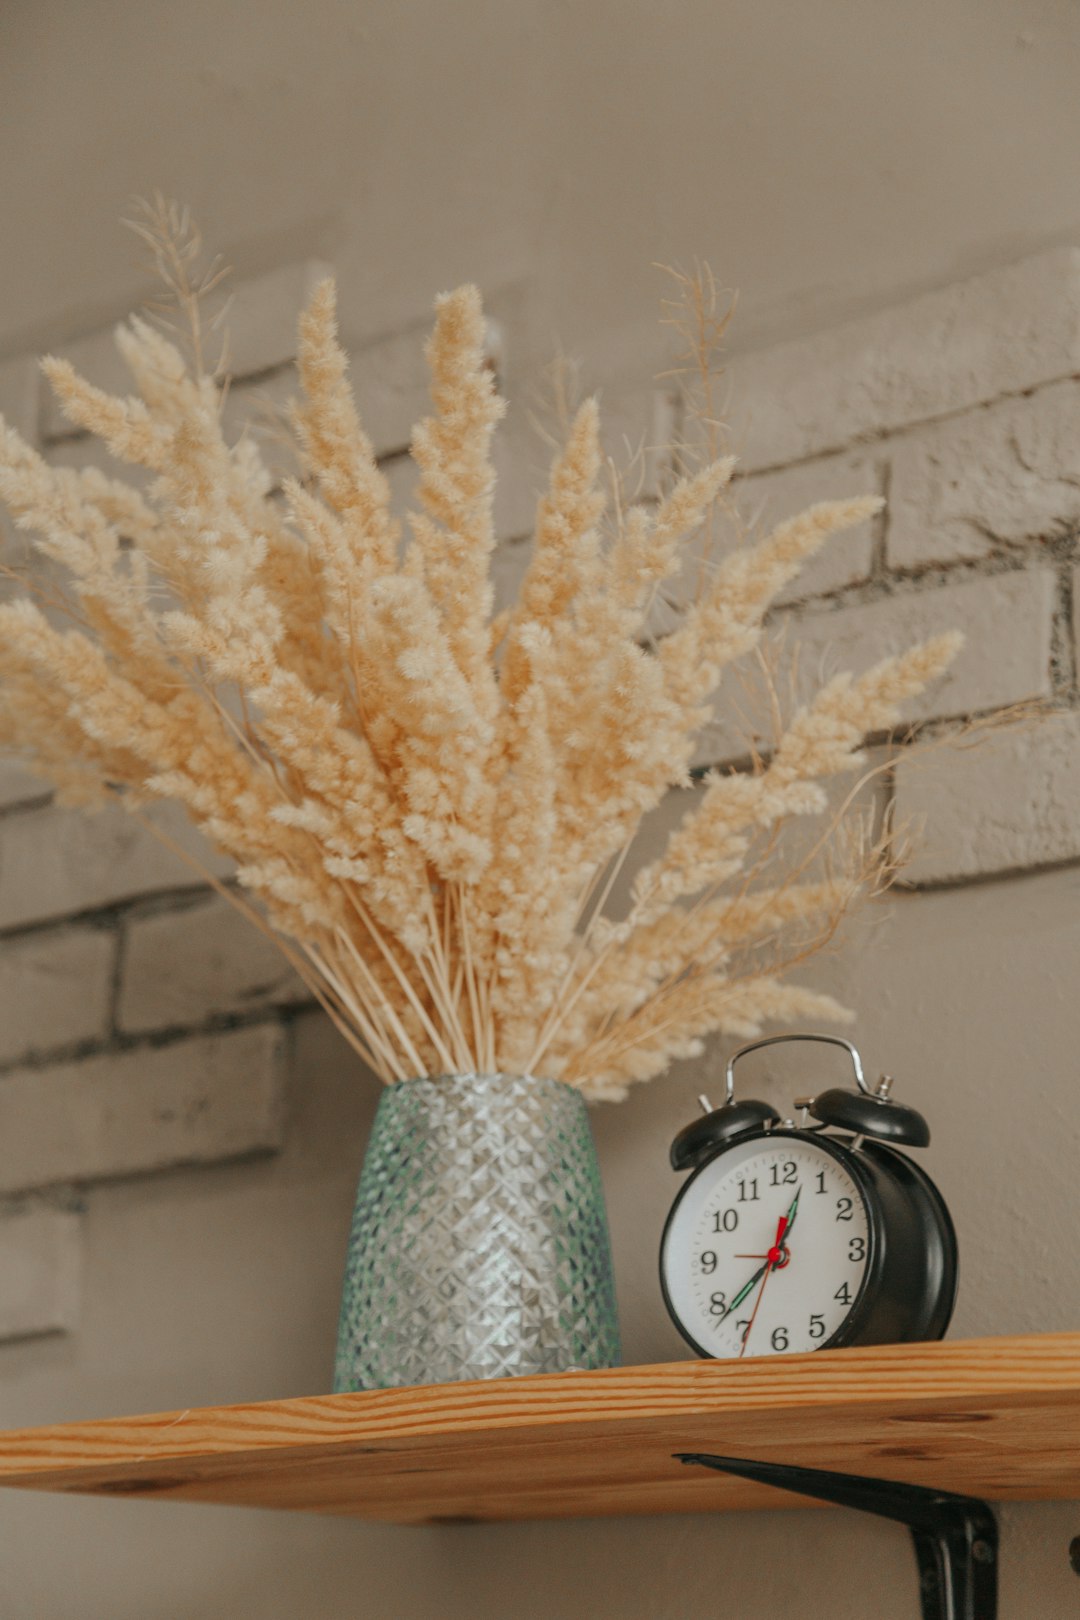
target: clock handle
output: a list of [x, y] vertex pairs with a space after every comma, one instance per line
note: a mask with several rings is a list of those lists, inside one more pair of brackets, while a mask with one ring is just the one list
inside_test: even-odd
[[727, 1064], [725, 1074], [725, 1104], [731, 1104], [734, 1098], [734, 1066], [739, 1059], [755, 1050], [781, 1043], [801, 1041], [810, 1041], [838, 1046], [847, 1051], [852, 1061], [856, 1081], [860, 1091], [867, 1096], [872, 1095], [865, 1079], [860, 1055], [856, 1047], [845, 1039], [833, 1035], [807, 1032], [776, 1035], [758, 1039], [742, 1047], [733, 1054]]

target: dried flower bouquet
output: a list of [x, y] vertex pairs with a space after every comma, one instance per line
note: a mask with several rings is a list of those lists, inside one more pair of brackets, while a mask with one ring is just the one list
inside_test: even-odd
[[514, 606], [493, 617], [492, 437], [504, 408], [485, 358], [481, 300], [472, 286], [440, 297], [428, 352], [433, 410], [413, 432], [418, 507], [405, 538], [349, 390], [330, 281], [320, 286], [300, 322], [300, 396], [292, 417], [300, 474], [286, 482], [284, 506], [253, 438], [222, 436], [223, 381], [202, 363], [198, 309], [181, 252], [169, 273], [185, 294], [196, 338], [193, 363], [149, 320], [134, 317], [116, 336], [139, 393], [110, 398], [55, 358], [43, 368], [70, 422], [99, 436], [115, 458], [151, 474], [148, 490], [95, 472], [51, 468], [8, 426], [0, 438], [0, 493], [51, 569], [0, 609], [0, 736], [70, 802], [91, 808], [115, 798], [137, 815], [153, 800], [175, 798], [238, 871], [228, 897], [273, 934], [343, 1033], [383, 1079], [494, 1070], [561, 1077], [593, 1099], [617, 1098], [717, 1032], [753, 1033], [764, 1020], [844, 1016], [833, 1000], [782, 980], [785, 969], [826, 939], [857, 894], [880, 880], [885, 857], [848, 844], [824, 876], [783, 855], [789, 818], [826, 815], [825, 779], [858, 768], [863, 737], [892, 730], [904, 703], [947, 667], [960, 638], [942, 636], [859, 675], [830, 678], [747, 768], [712, 773], [660, 856], [636, 873], [628, 911], [614, 919], [606, 910], [616, 873], [645, 813], [689, 779], [696, 738], [724, 670], [757, 649], [768, 605], [818, 547], [878, 509], [874, 498], [826, 503], [726, 552], [668, 634], [651, 637], [653, 602], [723, 498], [734, 462], [719, 456], [680, 479], [655, 507], [607, 501], [596, 403], [578, 408], [539, 502], [531, 562]]

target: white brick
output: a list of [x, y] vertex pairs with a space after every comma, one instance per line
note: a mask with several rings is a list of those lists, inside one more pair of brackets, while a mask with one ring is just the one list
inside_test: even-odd
[[[153, 892], [199, 884], [199, 874], [117, 805], [93, 816], [80, 810], [50, 805], [43, 808], [13, 812], [0, 820], [0, 929], [72, 914]], [[217, 876], [229, 873], [229, 863], [208, 848], [180, 810], [170, 805], [151, 812], [173, 839], [189, 852], [198, 852]]]
[[32, 1337], [70, 1330], [76, 1325], [79, 1307], [81, 1260], [80, 1218], [75, 1213], [45, 1208], [19, 1210], [0, 1219], [0, 1341]]
[[840, 448], [855, 440], [958, 411], [1080, 372], [1080, 250], [1068, 247], [1047, 252], [828, 331], [735, 358], [726, 372], [733, 443], [747, 470], [757, 470]]
[[0, 1079], [0, 1192], [12, 1193], [58, 1183], [93, 1181], [187, 1164], [212, 1162], [279, 1148], [283, 1138], [283, 1037], [277, 1026], [260, 1026], [160, 1047], [114, 1053], [44, 1069], [22, 1069]]
[[[831, 457], [736, 481], [734, 494], [740, 513], [752, 531], [765, 530], [818, 502], [883, 493], [883, 475], [880, 459], [867, 452]], [[777, 600], [786, 602], [834, 591], [867, 580], [872, 570], [875, 524], [869, 521], [830, 540], [807, 564]]]
[[[915, 594], [895, 595], [866, 604], [793, 619], [774, 653], [779, 691], [788, 691], [792, 656], [797, 660], [796, 698], [803, 700], [828, 676], [849, 669], [858, 673], [924, 639], [958, 628], [965, 634], [966, 642], [947, 674], [904, 710], [906, 720], [920, 721], [992, 710], [1049, 693], [1052, 615], [1055, 597], [1055, 577], [1048, 568], [1005, 573]], [[749, 740], [764, 748], [773, 743], [768, 706], [749, 669], [732, 674], [722, 683], [716, 706], [717, 721], [703, 730], [696, 757], [698, 763], [738, 758], [747, 752]]]
[[0, 942], [0, 1062], [5, 1063], [34, 1052], [54, 1049], [80, 1041], [103, 1037], [107, 1031], [116, 937], [99, 929], [85, 929], [53, 930]]
[[887, 550], [890, 565], [901, 569], [974, 558], [1035, 538], [1052, 538], [1080, 519], [1080, 384], [1071, 381], [1049, 386], [1028, 397], [1012, 399], [898, 439], [893, 453]]
[[912, 858], [901, 876], [911, 885], [932, 884], [1039, 866], [1080, 857], [1080, 716], [1060, 714], [1035, 724], [1013, 726], [961, 747], [939, 746], [914, 752], [897, 770], [897, 812], [901, 821], [912, 821], [921, 828]]
[[25, 768], [17, 759], [0, 757], [0, 810], [44, 800], [50, 796], [52, 790], [48, 783]]
[[9, 427], [13, 427], [25, 439], [33, 445], [37, 443], [40, 387], [42, 381], [38, 362], [35, 356], [27, 355], [0, 362], [0, 414]]
[[119, 1027], [130, 1032], [195, 1025], [215, 1015], [241, 1013], [270, 1005], [303, 1002], [311, 995], [272, 940], [224, 899], [218, 898], [192, 908], [130, 920], [126, 934], [119, 1012]]
[[294, 359], [297, 351], [298, 323], [316, 285], [332, 272], [330, 266], [318, 260], [307, 260], [283, 266], [259, 276], [224, 284], [232, 287], [233, 295], [224, 324], [228, 334], [226, 368], [233, 377], [240, 379], [283, 365]]

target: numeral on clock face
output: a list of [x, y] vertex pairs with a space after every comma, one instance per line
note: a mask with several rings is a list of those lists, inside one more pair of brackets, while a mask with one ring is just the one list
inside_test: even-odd
[[672, 1215], [665, 1238], [662, 1263], [668, 1300], [692, 1341], [706, 1354], [722, 1357], [788, 1354], [825, 1347], [837, 1336], [857, 1302], [871, 1257], [870, 1225], [865, 1198], [846, 1167], [811, 1136], [788, 1135], [737, 1142], [699, 1173]]

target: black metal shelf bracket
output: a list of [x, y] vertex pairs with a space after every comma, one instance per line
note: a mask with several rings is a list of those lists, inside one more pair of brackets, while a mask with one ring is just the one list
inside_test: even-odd
[[887, 1518], [907, 1526], [912, 1534], [918, 1568], [923, 1620], [997, 1620], [998, 1528], [990, 1506], [978, 1499], [915, 1485], [828, 1471], [701, 1453], [676, 1453], [675, 1459], [687, 1465], [699, 1465], [791, 1492]]

